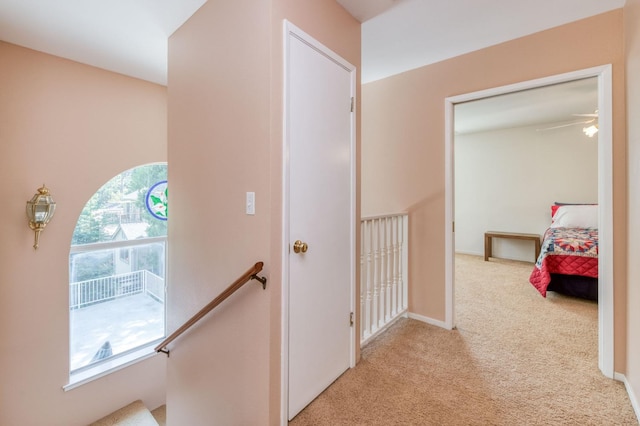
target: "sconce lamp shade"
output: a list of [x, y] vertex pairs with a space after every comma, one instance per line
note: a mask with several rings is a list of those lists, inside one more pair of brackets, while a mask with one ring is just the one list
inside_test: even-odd
[[54, 215], [56, 204], [50, 194], [48, 189], [43, 185], [32, 198], [26, 205], [26, 213], [29, 220], [29, 225], [31, 229], [35, 231], [35, 236], [34, 249], [38, 249], [39, 235]]

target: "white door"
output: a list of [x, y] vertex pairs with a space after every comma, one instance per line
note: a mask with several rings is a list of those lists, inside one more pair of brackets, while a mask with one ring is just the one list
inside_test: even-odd
[[[354, 180], [354, 133], [352, 103], [355, 68], [294, 27], [288, 24], [286, 33], [285, 145], [288, 149], [288, 166], [285, 158], [285, 219], [289, 215], [284, 232], [290, 248], [285, 265], [288, 259], [288, 318], [284, 319], [288, 326], [288, 418], [292, 418], [351, 366], [353, 336], [350, 321], [354, 280], [355, 237]], [[296, 239], [307, 245], [296, 254], [293, 247]]]

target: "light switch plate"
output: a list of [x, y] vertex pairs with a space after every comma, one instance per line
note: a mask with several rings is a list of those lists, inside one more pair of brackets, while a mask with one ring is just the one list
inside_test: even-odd
[[255, 192], [247, 192], [246, 195], [246, 214], [249, 215], [255, 215]]

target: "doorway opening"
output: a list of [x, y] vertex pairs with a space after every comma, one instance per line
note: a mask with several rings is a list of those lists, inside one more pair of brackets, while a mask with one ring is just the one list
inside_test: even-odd
[[481, 99], [569, 82], [596, 77], [598, 86], [598, 98], [597, 102], [599, 131], [598, 135], [597, 160], [598, 173], [597, 184], [599, 243], [599, 256], [598, 261], [599, 277], [598, 292], [599, 296], [598, 307], [598, 351], [599, 367], [603, 374], [610, 378], [614, 378], [613, 361], [613, 227], [612, 131], [611, 120], [612, 108], [612, 98], [611, 65], [599, 67], [549, 77], [452, 97], [445, 100], [445, 222], [446, 235], [445, 239], [446, 259], [445, 271], [446, 291], [446, 325], [452, 329], [455, 325], [454, 270], [455, 266], [454, 217], [454, 111], [455, 105]]

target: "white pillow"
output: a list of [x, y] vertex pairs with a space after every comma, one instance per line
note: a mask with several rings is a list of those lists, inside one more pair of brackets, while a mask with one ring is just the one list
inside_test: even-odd
[[558, 208], [552, 220], [551, 228], [558, 228], [562, 227], [569, 228], [598, 228], [598, 205], [566, 205]]

